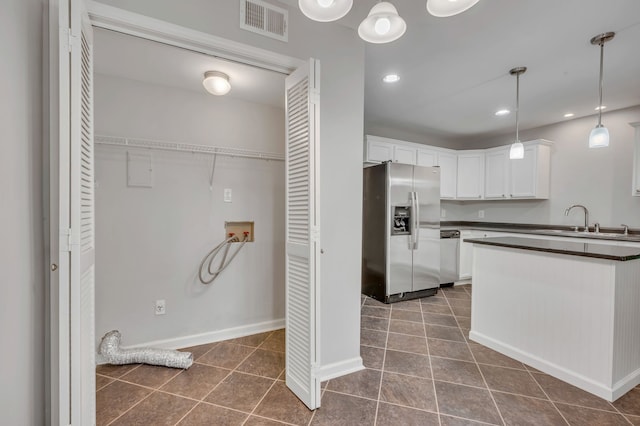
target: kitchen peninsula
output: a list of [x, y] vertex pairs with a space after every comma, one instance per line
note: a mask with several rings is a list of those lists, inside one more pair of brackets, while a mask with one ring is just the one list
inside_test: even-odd
[[605, 245], [592, 240], [584, 243], [510, 237], [465, 240], [473, 244], [473, 289], [470, 339], [610, 401], [615, 400], [640, 383], [640, 248]]

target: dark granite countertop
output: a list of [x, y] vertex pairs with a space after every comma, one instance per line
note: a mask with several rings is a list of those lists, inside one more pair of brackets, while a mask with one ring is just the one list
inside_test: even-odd
[[510, 237], [495, 237], [497, 238], [465, 239], [466, 242], [477, 244], [519, 249], [544, 252], [612, 260], [619, 261], [627, 261], [636, 259], [640, 259], [640, 248], [615, 246], [595, 243], [585, 243], [569, 242], [552, 240]]
[[441, 228], [462, 229], [468, 229], [529, 234], [565, 237], [636, 242], [640, 242], [640, 231], [636, 229], [630, 230], [628, 235], [624, 235], [621, 228], [617, 228], [601, 227], [600, 232], [596, 233], [592, 226], [590, 232], [586, 233], [581, 231], [577, 232], [571, 226], [557, 225], [532, 224], [468, 221], [441, 221]]

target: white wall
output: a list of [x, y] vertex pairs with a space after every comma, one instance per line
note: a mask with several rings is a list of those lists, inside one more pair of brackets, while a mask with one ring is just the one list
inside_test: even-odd
[[45, 370], [44, 323], [44, 278], [42, 176], [42, 31], [43, 3], [38, 0], [8, 0], [3, 3], [0, 18], [0, 55], [3, 59], [0, 69], [0, 91], [2, 98], [0, 105], [0, 126], [3, 138], [0, 159], [0, 198], [4, 201], [0, 211], [0, 221], [3, 225], [0, 235], [0, 253], [2, 276], [0, 287], [0, 335], [3, 341], [0, 362], [0, 423], [10, 425], [40, 425], [44, 423]]
[[[96, 160], [96, 338], [101, 338], [108, 330], [119, 329], [123, 335], [123, 344], [132, 345], [214, 332], [284, 318], [284, 162], [221, 157], [217, 158], [212, 191], [209, 187], [212, 156], [154, 151], [154, 188], [127, 187], [127, 171], [126, 148], [98, 146]], [[160, 86], [97, 74], [95, 82], [95, 108], [96, 134], [165, 140], [207, 145], [229, 146], [284, 153], [284, 110], [275, 107]], [[225, 238], [224, 221], [255, 221], [255, 242], [246, 244], [231, 264], [212, 284], [205, 286], [198, 281], [197, 272], [202, 258]], [[166, 300], [166, 316], [154, 315], [154, 302], [157, 298]], [[228, 204], [223, 201], [223, 188], [233, 189], [233, 202]]]
[[[240, 42], [303, 59], [314, 57], [322, 63], [321, 80], [321, 243], [324, 250], [321, 260], [321, 318], [322, 341], [321, 366], [359, 358], [359, 305], [361, 261], [361, 222], [364, 73], [364, 45], [354, 30], [335, 24], [318, 23], [308, 20], [294, 7], [289, 9], [289, 43], [283, 43], [239, 29], [239, 1], [188, 0], [177, 2], [170, 0], [142, 0], [134, 2], [123, 0], [102, 0], [107, 4]], [[345, 212], [350, 215], [345, 221]]]
[[[572, 211], [569, 217], [564, 217], [564, 210], [574, 204], [583, 204], [589, 209], [591, 223], [598, 222], [603, 226], [618, 226], [622, 223], [640, 229], [640, 197], [631, 197], [634, 130], [628, 123], [640, 121], [640, 106], [604, 113], [602, 122], [609, 129], [611, 140], [609, 148], [588, 149], [588, 135], [598, 120], [595, 116], [572, 120], [521, 132], [521, 140], [545, 139], [555, 142], [551, 156], [551, 184], [549, 200], [539, 201], [442, 202], [447, 211], [447, 220], [480, 220], [494, 222], [510, 222], [575, 225], [582, 224], [584, 219], [580, 211]], [[502, 137], [468, 144], [467, 148], [482, 148], [509, 144], [513, 135], [509, 134]], [[485, 219], [478, 219], [478, 210], [485, 210]]]

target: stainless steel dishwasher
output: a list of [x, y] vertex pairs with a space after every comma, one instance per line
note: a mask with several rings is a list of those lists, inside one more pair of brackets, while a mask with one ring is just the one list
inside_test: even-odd
[[460, 231], [458, 230], [441, 230], [440, 233], [440, 287], [444, 287], [451, 286], [459, 277], [459, 261], [458, 257], [459, 253]]

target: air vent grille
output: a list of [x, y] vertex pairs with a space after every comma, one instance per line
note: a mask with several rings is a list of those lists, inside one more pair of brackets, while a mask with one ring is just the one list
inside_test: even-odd
[[259, 0], [241, 0], [240, 5], [240, 28], [286, 42], [288, 41], [288, 11]]

